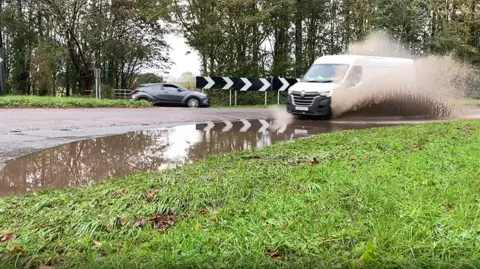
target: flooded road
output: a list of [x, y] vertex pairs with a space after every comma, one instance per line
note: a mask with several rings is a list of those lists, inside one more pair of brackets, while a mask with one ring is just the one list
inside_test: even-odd
[[323, 133], [346, 130], [394, 125], [391, 121], [383, 124], [373, 123], [340, 123], [304, 120], [291, 122], [290, 124], [273, 127], [273, 120], [269, 119], [254, 120], [228, 121], [223, 122], [186, 125], [181, 126], [132, 132], [124, 134], [74, 142], [45, 150], [12, 160], [0, 165], [0, 196], [17, 195], [37, 191], [44, 188], [62, 189], [76, 187], [84, 187], [96, 182], [129, 175], [135, 172], [143, 172], [158, 171], [196, 161], [210, 155], [253, 149], [271, 145], [283, 141], [287, 141]]

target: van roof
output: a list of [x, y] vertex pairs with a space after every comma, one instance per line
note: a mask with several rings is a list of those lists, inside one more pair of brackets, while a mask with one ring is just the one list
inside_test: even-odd
[[354, 64], [376, 66], [389, 66], [396, 65], [394, 66], [409, 64], [413, 64], [413, 59], [409, 58], [385, 57], [375, 56], [353, 55], [327, 55], [321, 57], [316, 60], [314, 64], [346, 64], [350, 65]]

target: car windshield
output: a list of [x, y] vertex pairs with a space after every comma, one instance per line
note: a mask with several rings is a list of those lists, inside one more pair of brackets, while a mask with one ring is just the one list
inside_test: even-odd
[[341, 80], [345, 75], [349, 65], [343, 64], [316, 64], [311, 67], [305, 75], [301, 81], [308, 82], [315, 82], [328, 83]]

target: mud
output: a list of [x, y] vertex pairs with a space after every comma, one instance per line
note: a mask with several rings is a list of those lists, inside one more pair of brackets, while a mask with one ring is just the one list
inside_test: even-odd
[[467, 64], [459, 62], [449, 55], [441, 56], [430, 55], [419, 57], [415, 56], [407, 50], [405, 45], [400, 43], [382, 32], [373, 32], [364, 40], [352, 45], [345, 54], [352, 54], [370, 56], [395, 57], [413, 59], [413, 63], [407, 67], [390, 71], [369, 81], [365, 81], [355, 90], [342, 86], [335, 90], [332, 97], [332, 108], [335, 119], [354, 115], [359, 116], [423, 116], [433, 118], [455, 118], [462, 114], [463, 102], [467, 93], [471, 91], [471, 79], [476, 76], [474, 68]]
[[0, 166], [0, 196], [18, 195], [37, 191], [45, 188], [56, 189], [61, 189], [87, 186], [93, 183], [115, 178], [120, 178], [136, 172], [158, 171], [194, 162], [211, 155], [259, 148], [286, 141], [307, 137], [318, 134], [345, 130], [394, 125], [396, 123], [338, 123], [314, 121], [292, 121], [288, 124], [277, 124], [271, 119], [255, 120], [198, 124], [131, 132], [124, 134], [79, 141], [48, 149], [9, 161]]

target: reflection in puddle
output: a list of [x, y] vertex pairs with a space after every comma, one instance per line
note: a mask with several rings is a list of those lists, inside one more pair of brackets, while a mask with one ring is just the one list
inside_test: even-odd
[[246, 120], [237, 122], [224, 122], [181, 126], [169, 128], [135, 132], [114, 136], [76, 142], [45, 150], [7, 162], [0, 170], [0, 196], [30, 192], [45, 188], [52, 188], [59, 189], [88, 186], [92, 183], [112, 178], [122, 177], [139, 171], [157, 171], [191, 162], [197, 161], [208, 155], [253, 149], [274, 144], [278, 142], [311, 136], [316, 134], [351, 129], [367, 128], [373, 125], [366, 125], [336, 124], [327, 122], [309, 121], [296, 121], [273, 131], [269, 126], [272, 120]]

